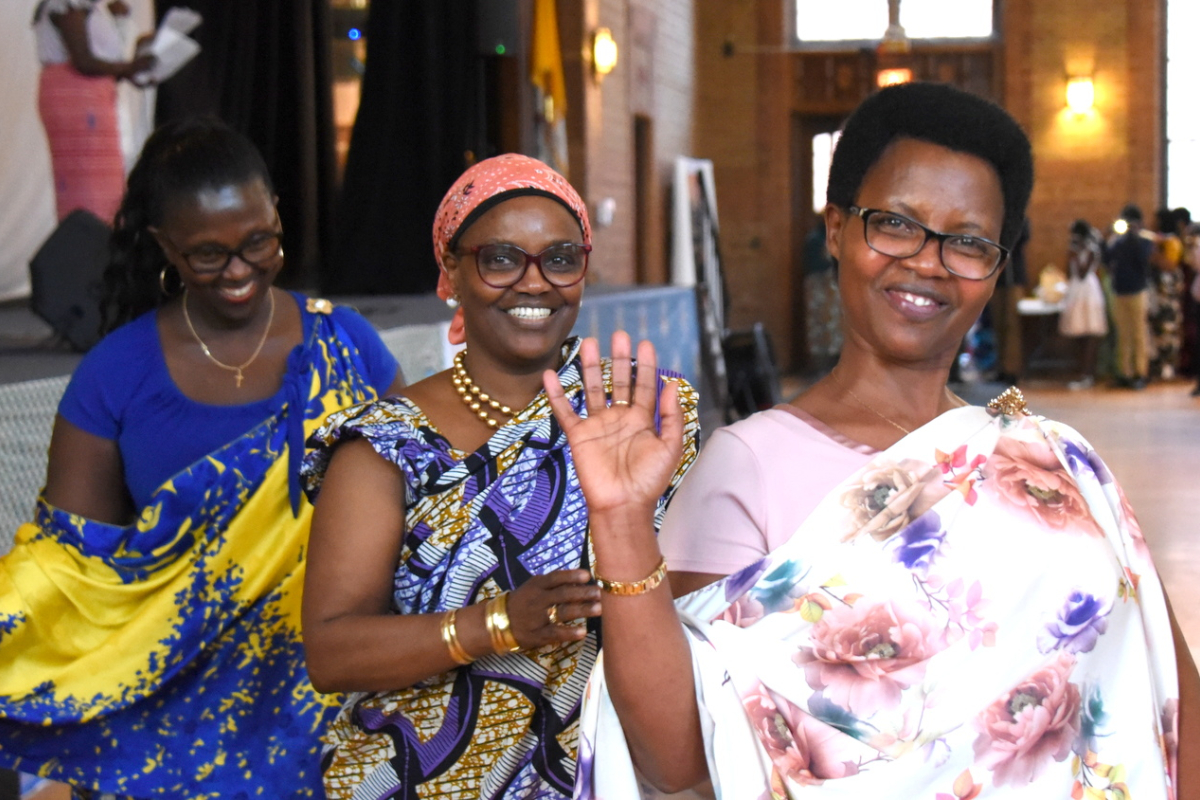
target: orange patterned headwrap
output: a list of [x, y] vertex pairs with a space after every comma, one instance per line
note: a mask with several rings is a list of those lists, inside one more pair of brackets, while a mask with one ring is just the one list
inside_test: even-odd
[[[563, 176], [542, 162], [523, 155], [510, 153], [497, 156], [477, 163], [465, 171], [450, 188], [438, 207], [433, 226], [433, 244], [440, 273], [437, 288], [437, 295], [445, 301], [453, 295], [443, 261], [444, 255], [471, 223], [493, 206], [513, 196], [534, 195], [547, 196], [563, 204], [578, 219], [585, 244], [591, 243], [591, 228], [584, 202]], [[465, 341], [463, 313], [459, 307], [451, 324], [449, 338], [453, 345]]]

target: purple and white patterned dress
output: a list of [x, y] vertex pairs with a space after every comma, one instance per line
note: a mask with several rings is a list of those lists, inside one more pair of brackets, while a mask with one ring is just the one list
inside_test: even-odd
[[[406, 532], [394, 582], [393, 611], [402, 614], [438, 613], [480, 602], [521, 585], [533, 575], [591, 566], [587, 510], [564, 435], [542, 393], [473, 454], [455, 450], [417, 406], [402, 397], [382, 400], [334, 414], [314, 439], [318, 449], [304, 466], [310, 489], [315, 490], [338, 440], [365, 437], [381, 456], [400, 467], [406, 483]], [[569, 797], [574, 783], [580, 699], [600, 646], [599, 618], [587, 620], [588, 636], [581, 641], [503, 655], [491, 655], [399, 691], [352, 694], [328, 733], [322, 763], [328, 798], [475, 797], [500, 799]], [[696, 457], [699, 435], [696, 392], [680, 379], [680, 397], [685, 413], [684, 454], [668, 489], [659, 502], [656, 524], [679, 482]], [[585, 414], [577, 339], [566, 342], [559, 377], [575, 410]]]

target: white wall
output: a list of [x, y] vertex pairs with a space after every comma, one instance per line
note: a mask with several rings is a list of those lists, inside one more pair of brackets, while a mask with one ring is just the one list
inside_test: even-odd
[[[37, 107], [38, 82], [40, 71], [31, 23], [36, 0], [0, 0], [0, 75], [6, 76], [0, 83], [0, 301], [29, 296], [28, 261], [57, 224], [49, 152]], [[154, 89], [141, 90], [123, 82], [118, 87], [119, 115], [127, 170], [131, 167], [141, 143], [150, 131], [153, 118]], [[129, 0], [134, 28], [138, 33], [152, 31], [154, 24], [154, 0]]]

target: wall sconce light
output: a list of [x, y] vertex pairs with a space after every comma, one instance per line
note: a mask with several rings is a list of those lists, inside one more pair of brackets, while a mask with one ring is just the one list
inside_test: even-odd
[[911, 68], [893, 68], [881, 69], [876, 73], [877, 85], [879, 88], [911, 82], [913, 79], [913, 73]]
[[1066, 102], [1069, 109], [1076, 115], [1085, 115], [1094, 108], [1095, 94], [1093, 79], [1089, 76], [1073, 76], [1067, 78], [1066, 97]]
[[595, 77], [598, 83], [617, 66], [618, 59], [618, 48], [610, 29], [603, 27], [595, 31], [592, 41], [592, 63]]

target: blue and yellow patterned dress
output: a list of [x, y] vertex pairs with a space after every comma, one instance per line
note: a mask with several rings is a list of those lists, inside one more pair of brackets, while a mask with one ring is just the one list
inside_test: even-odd
[[91, 521], [38, 501], [34, 521], [19, 528], [14, 549], [0, 560], [0, 765], [97, 790], [131, 796], [203, 799], [321, 797], [318, 736], [335, 714], [339, 698], [317, 695], [307, 678], [300, 636], [300, 602], [311, 507], [299, 492], [296, 474], [305, 438], [331, 411], [376, 397], [360, 350], [327, 301], [308, 301], [305, 341], [292, 352], [284, 380], [282, 408], [236, 439], [188, 466], [157, 488], [133, 525], [124, 527]]

